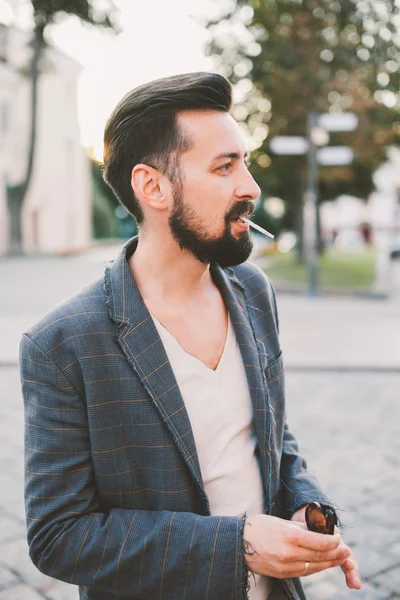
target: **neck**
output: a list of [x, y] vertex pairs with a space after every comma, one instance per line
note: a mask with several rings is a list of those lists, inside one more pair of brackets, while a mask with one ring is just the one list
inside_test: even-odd
[[175, 240], [170, 236], [166, 237], [150, 231], [139, 234], [138, 246], [129, 260], [129, 266], [144, 300], [150, 299], [154, 301], [183, 306], [190, 304], [193, 300], [206, 295], [214, 286], [210, 272], [209, 265], [201, 263], [190, 253], [181, 249]]

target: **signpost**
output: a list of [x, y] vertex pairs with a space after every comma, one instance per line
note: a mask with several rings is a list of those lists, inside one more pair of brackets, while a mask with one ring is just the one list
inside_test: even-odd
[[275, 154], [282, 155], [304, 155], [307, 151], [309, 147], [309, 142], [305, 137], [299, 136], [276, 136], [271, 140], [270, 144], [270, 148]]
[[332, 146], [330, 147], [319, 148], [317, 151], [317, 158], [318, 164], [328, 166], [337, 165], [346, 165], [351, 163], [354, 158], [354, 154], [351, 148], [344, 146]]
[[317, 148], [313, 134], [314, 128], [318, 127], [318, 114], [312, 110], [308, 115], [307, 125], [309, 144], [309, 149], [307, 159], [308, 164], [307, 181], [307, 187], [304, 200], [303, 221], [303, 236], [306, 249], [308, 268], [308, 288], [310, 296], [315, 296], [317, 292], [318, 254], [318, 191], [317, 187], [318, 183], [318, 173]]
[[356, 129], [358, 125], [358, 117], [353, 113], [348, 112], [346, 113], [323, 113], [319, 115], [318, 120], [318, 124], [324, 129], [329, 132], [337, 131], [341, 132], [348, 131], [352, 131]]
[[308, 295], [317, 296], [317, 280], [319, 256], [318, 249], [318, 165], [329, 166], [346, 165], [351, 163], [354, 157], [352, 149], [346, 146], [326, 146], [329, 140], [328, 132], [341, 131], [353, 131], [358, 125], [358, 117], [353, 113], [324, 113], [320, 114], [315, 111], [310, 111], [307, 120], [307, 138], [300, 136], [277, 136], [270, 141], [270, 151], [280, 155], [303, 155], [307, 152], [308, 169], [307, 174], [307, 188], [305, 193], [303, 218], [304, 224], [304, 239], [306, 248], [308, 267]]

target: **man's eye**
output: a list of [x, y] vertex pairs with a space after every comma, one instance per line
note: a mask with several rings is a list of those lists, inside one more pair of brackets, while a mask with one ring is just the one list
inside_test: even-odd
[[232, 163], [230, 162], [228, 163], [226, 163], [220, 167], [219, 168], [218, 170], [226, 172], [228, 172], [232, 166]]

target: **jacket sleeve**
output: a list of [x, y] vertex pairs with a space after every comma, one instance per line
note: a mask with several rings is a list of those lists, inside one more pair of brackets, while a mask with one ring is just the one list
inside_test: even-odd
[[282, 446], [281, 469], [281, 481], [283, 497], [283, 505], [285, 508], [285, 516], [290, 519], [295, 512], [310, 501], [316, 501], [331, 505], [330, 501], [323, 493], [316, 478], [307, 471], [307, 466], [306, 462], [300, 455], [296, 439], [289, 430], [287, 423], [285, 422]]
[[101, 510], [91, 458], [90, 437], [85, 402], [53, 361], [27, 334], [23, 336], [20, 351], [21, 377], [25, 412], [25, 501], [29, 548], [32, 561], [43, 573], [69, 583], [94, 588], [102, 592], [134, 598], [161, 598], [165, 600], [235, 599], [245, 598], [245, 572], [241, 538], [243, 519], [234, 517], [203, 516], [182, 512], [112, 509], [106, 512]]
[[[307, 471], [307, 462], [300, 456], [298, 445], [285, 420], [282, 445], [281, 468], [281, 480], [283, 499], [283, 505], [285, 509], [285, 516], [290, 519], [295, 512], [310, 501], [315, 501], [333, 505], [322, 491], [316, 478]], [[269, 282], [273, 308], [276, 324], [277, 331], [279, 332], [279, 319], [275, 292], [271, 282]]]

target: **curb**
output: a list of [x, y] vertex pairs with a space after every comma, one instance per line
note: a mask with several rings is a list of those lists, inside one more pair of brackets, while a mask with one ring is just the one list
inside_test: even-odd
[[[391, 299], [392, 295], [388, 293], [384, 293], [372, 291], [366, 291], [346, 290], [342, 291], [336, 290], [321, 290], [313, 297], [336, 298], [354, 298], [364, 300], [382, 300], [382, 301]], [[311, 297], [306, 289], [295, 288], [283, 286], [272, 281], [276, 293], [280, 295], [293, 295], [307, 297]]]
[[297, 372], [340, 373], [358, 373], [362, 374], [369, 373], [396, 374], [400, 375], [400, 366], [392, 365], [394, 366], [368, 365], [363, 366], [361, 365], [295, 365], [285, 364], [284, 368], [285, 372], [291, 371], [292, 372]]

